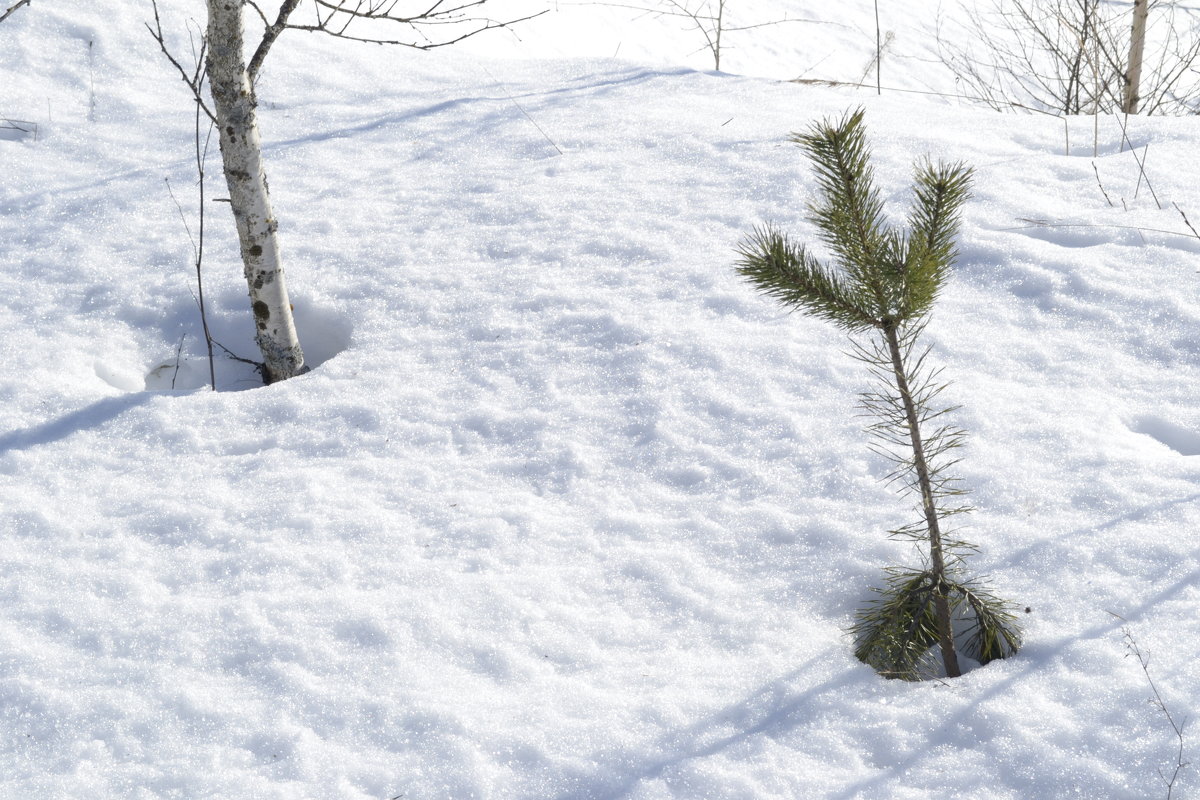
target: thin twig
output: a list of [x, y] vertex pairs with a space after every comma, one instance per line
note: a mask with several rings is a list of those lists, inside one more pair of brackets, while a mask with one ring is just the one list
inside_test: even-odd
[[1030, 223], [1026, 225], [994, 229], [1003, 232], [1008, 232], [1040, 228], [1061, 229], [1079, 228], [1084, 229], [1097, 229], [1130, 230], [1145, 233], [1154, 233], [1189, 238], [1193, 238], [1193, 234], [1170, 230], [1126, 225], [1097, 224], [1085, 223], [1058, 223], [1030, 218], [1018, 218], [1018, 221]]
[[191, 91], [195, 100], [214, 124], [216, 124], [216, 117], [205, 102], [201, 92], [202, 76], [204, 65], [203, 59], [199, 59], [195, 70], [191, 75], [183, 67], [166, 46], [159, 15], [156, 0], [152, 0], [155, 25], [153, 29], [148, 23], [144, 25], [158, 43], [163, 53], [168, 60], [176, 69]]
[[[411, 16], [401, 16], [391, 13], [396, 4], [395, 0], [355, 0], [352, 8], [349, 0], [314, 0], [317, 14], [315, 24], [294, 24], [288, 22], [284, 10], [289, 15], [300, 0], [286, 0], [275, 25], [284, 24], [277, 30], [270, 25], [259, 48], [268, 47], [284, 29], [324, 33], [339, 38], [366, 43], [401, 46], [424, 50], [429, 50], [455, 44], [488, 30], [503, 28], [546, 14], [548, 9], [519, 18], [500, 22], [484, 18], [469, 17], [463, 14], [465, 10], [483, 4], [487, 0], [462, 0], [458, 5], [446, 6], [443, 0], [437, 0], [423, 11]], [[424, 38], [424, 42], [353, 35], [347, 32], [350, 24], [356, 20], [382, 21], [399, 23], [413, 28]], [[424, 27], [472, 25], [470, 29], [459, 35], [435, 41], [425, 37], [419, 28]], [[256, 52], [252, 65], [257, 69], [262, 63]], [[326, 13], [322, 18], [322, 8]]]
[[[793, 78], [787, 82], [804, 85], [855, 88], [875, 88], [874, 84], [861, 82], [818, 79]], [[958, 99], [976, 100], [982, 102], [990, 102], [983, 98], [954, 93], [894, 87], [889, 87], [889, 92], [904, 93]], [[1005, 102], [1004, 105], [1033, 113], [1037, 113], [1050, 117], [1063, 118], [1061, 114], [1025, 105], [1015, 102]]]
[[237, 355], [214, 338], [211, 342], [224, 351], [228, 358], [235, 361], [253, 366], [265, 380], [265, 363], [242, 357]]
[[529, 121], [542, 135], [560, 155], [564, 155], [564, 153], [545, 131], [495, 77], [485, 67], [481, 67], [488, 76], [505, 94], [513, 104]]
[[181, 354], [184, 341], [186, 337], [186, 331], [182, 334], [176, 349], [175, 369], [174, 370], [170, 387], [173, 391], [175, 388], [177, 379], [181, 363]]
[[210, 121], [202, 149], [200, 142], [201, 109], [198, 101], [196, 107], [194, 140], [198, 177], [199, 243], [197, 248], [195, 265], [198, 295], [197, 299], [203, 331], [205, 337], [210, 374], [210, 384], [212, 391], [216, 392], [213, 340], [207, 320], [203, 286], [202, 271], [205, 237], [205, 165], [212, 132], [214, 127]]
[[[1122, 135], [1122, 141], [1129, 144], [1131, 153], [1139, 167], [1139, 177], [1138, 186], [1135, 190], [1134, 198], [1136, 199], [1138, 189], [1140, 189], [1141, 181], [1144, 179], [1159, 210], [1163, 208], [1146, 172], [1145, 167], [1146, 154], [1139, 158], [1137, 151], [1128, 137], [1126, 121], [1118, 117]], [[1145, 152], [1148, 156], [1148, 143], [1145, 148]]]
[[882, 51], [878, 0], [875, 0], [874, 6], [876, 44], [875, 64], [876, 70], [876, 81], [877, 95], [881, 95], [881, 69]]
[[[211, 390], [216, 391], [213, 342], [207, 318], [202, 275], [205, 235], [205, 165], [214, 122], [209, 122], [208, 131], [202, 147], [200, 132], [203, 106], [200, 93], [203, 87], [205, 76], [203, 70], [198, 67], [193, 90], [196, 108], [194, 140], [196, 165], [198, 176], [199, 214], [199, 238], [194, 237], [182, 206], [174, 194], [169, 178], [164, 178], [169, 193], [177, 208], [193, 249], [198, 294], [196, 298], [207, 349]], [[207, 42], [202, 38], [199, 54], [193, 51], [198, 64], [204, 64]]]
[[30, 0], [20, 0], [10, 7], [0, 16], [0, 22], [2, 22], [22, 6], [30, 4]]
[[[1121, 628], [1125, 643], [1127, 654], [1135, 657], [1153, 694], [1151, 704], [1163, 714], [1171, 728], [1178, 743], [1175, 755], [1175, 762], [1171, 769], [1171, 774], [1169, 778], [1160, 767], [1157, 771], [1166, 788], [1166, 800], [1172, 800], [1174, 790], [1180, 774], [1190, 763], [1184, 759], [1185, 745], [1184, 731], [1186, 720], [1177, 722], [1168, 708], [1149, 671], [1149, 654], [1142, 651], [1133, 635], [1132, 630], [1126, 625]], [[1119, 619], [1125, 619], [1112, 612], [1108, 612]]]
[[1092, 165], [1094, 170], [1098, 185], [1107, 202], [1110, 207], [1114, 205], [1102, 184], [1096, 163], [1093, 160]]
[[1200, 239], [1200, 235], [1192, 225], [1183, 211], [1178, 205], [1179, 204], [1173, 202], [1172, 204], [1182, 217], [1185, 224], [1197, 239]]
[[164, 182], [168, 190], [169, 195], [176, 206], [179, 214], [192, 246], [194, 258], [197, 254], [197, 245], [184, 211], [180, 203], [174, 193], [168, 177], [164, 177]]

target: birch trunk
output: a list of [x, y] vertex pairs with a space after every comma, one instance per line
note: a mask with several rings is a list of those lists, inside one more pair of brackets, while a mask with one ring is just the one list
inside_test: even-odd
[[296, 332], [281, 261], [276, 220], [272, 211], [263, 163], [255, 109], [256, 101], [244, 58], [243, 0], [208, 0], [208, 54], [206, 68], [218, 124], [223, 167], [240, 242], [240, 247], [256, 329], [256, 340], [263, 357], [265, 382], [270, 383], [292, 377], [305, 371], [303, 354]]
[[1137, 114], [1140, 101], [1140, 77], [1143, 57], [1145, 33], [1148, 11], [1148, 0], [1135, 0], [1132, 25], [1130, 50], [1126, 76], [1125, 91], [1122, 106], [1122, 111], [1127, 114]]

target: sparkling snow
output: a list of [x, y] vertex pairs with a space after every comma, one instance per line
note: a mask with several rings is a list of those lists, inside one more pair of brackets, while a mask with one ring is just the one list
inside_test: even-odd
[[[522, 2], [488, 8], [551, 8], [514, 32], [431, 53], [361, 46], [290, 32], [276, 43], [260, 87], [266, 157], [301, 338], [314, 371], [264, 389], [246, 366], [222, 358], [219, 393], [208, 392], [189, 238], [164, 178], [197, 230], [191, 108], [186, 90], [145, 29], [150, 4], [100, 0], [87, 4], [32, 3], [0, 26], [0, 116], [38, 122], [38, 135], [0, 138], [0, 798], [442, 799], [958, 798], [1162, 798], [1178, 745], [1120, 631], [1131, 629], [1176, 720], [1195, 717], [1200, 683], [1200, 459], [1200, 249], [1174, 205], [1200, 225], [1200, 170], [1194, 119], [1131, 118], [1128, 132], [1163, 208], [1158, 209], [1113, 118], [1069, 120], [1043, 116], [1002, 115], [947, 98], [789, 83], [795, 77], [859, 81], [875, 50], [872, 3], [730, 2], [750, 22], [784, 16], [825, 19], [731, 34], [720, 74], [684, 23], [604, 5]], [[972, 565], [1024, 611], [1024, 650], [950, 682], [886, 682], [853, 658], [845, 630], [888, 564], [915, 562], [910, 548], [883, 535], [913, 513], [880, 479], [889, 468], [868, 452], [855, 398], [870, 382], [836, 329], [760, 298], [731, 269], [738, 238], [767, 219], [806, 239], [813, 179], [789, 132], [863, 104], [888, 213], [903, 221], [914, 158], [965, 160], [977, 169], [974, 199], [966, 206], [959, 265], [927, 331], [970, 439], [960, 471], [978, 508], [965, 533], [982, 548]], [[215, 337], [241, 356], [255, 355], [228, 205], [209, 203], [204, 285]], [[881, 7], [894, 38], [883, 81], [892, 88], [954, 90], [926, 38], [936, 3]], [[202, 3], [160, 2], [170, 41], [188, 60], [187, 19], [202, 17]], [[224, 196], [215, 144], [209, 163], [209, 199]], [[1198, 785], [1190, 767], [1174, 789], [1182, 797]]]

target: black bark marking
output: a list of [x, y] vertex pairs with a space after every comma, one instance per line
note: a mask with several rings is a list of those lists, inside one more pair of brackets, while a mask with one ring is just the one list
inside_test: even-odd
[[265, 330], [270, 316], [270, 312], [267, 304], [260, 300], [254, 302], [252, 307], [256, 322], [258, 330]]

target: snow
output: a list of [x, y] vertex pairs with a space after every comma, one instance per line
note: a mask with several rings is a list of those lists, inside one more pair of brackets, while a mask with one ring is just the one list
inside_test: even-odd
[[[874, 51], [872, 3], [740, 2], [751, 21], [783, 12], [836, 22], [743, 31], [715, 74], [693, 30], [616, 7], [560, 4], [518, 30], [429, 54], [286, 34], [271, 55], [260, 87], [266, 156], [300, 336], [314, 371], [263, 389], [245, 365], [219, 360], [221, 392], [207, 391], [190, 242], [164, 177], [196, 232], [191, 108], [184, 88], [144, 28], [148, 5], [99, 0], [80, 9], [35, 2], [0, 25], [0, 116], [37, 121], [40, 134], [0, 140], [0, 798], [634, 798], [1141, 798], [1163, 796], [1178, 745], [1121, 633], [1134, 633], [1171, 714], [1189, 720], [1196, 711], [1200, 414], [1194, 401], [1200, 358], [1195, 239], [1173, 205], [1200, 224], [1200, 178], [1193, 122], [1178, 117], [1129, 120], [1160, 210], [1112, 118], [1082, 119], [1062, 119], [998, 114], [953, 99], [787, 83], [797, 75], [857, 82]], [[806, 240], [813, 178], [788, 133], [862, 104], [889, 215], [904, 220], [913, 160], [928, 154], [975, 166], [975, 198], [965, 207], [961, 260], [926, 333], [971, 438], [960, 471], [978, 509], [964, 533], [982, 548], [971, 564], [1022, 609], [1027, 641], [1020, 653], [951, 681], [886, 682], [853, 658], [845, 630], [888, 564], [914, 562], [910, 547], [884, 538], [913, 511], [880, 480], [889, 467], [869, 453], [854, 404], [870, 381], [836, 329], [759, 298], [731, 269], [737, 240], [768, 219]], [[204, 286], [216, 338], [242, 356], [253, 356], [252, 325], [227, 206], [209, 203]], [[894, 88], [953, 90], [919, 33], [933, 18], [887, 6], [895, 51], [884, 72]], [[196, 2], [160, 3], [171, 42], [184, 55]], [[224, 196], [216, 156], [209, 159], [209, 198]], [[1184, 797], [1197, 786], [1189, 768], [1174, 789]]]

